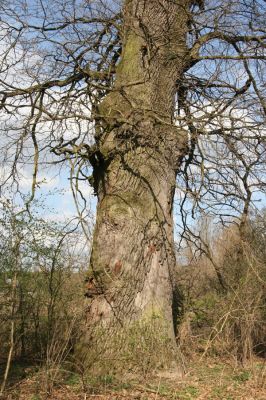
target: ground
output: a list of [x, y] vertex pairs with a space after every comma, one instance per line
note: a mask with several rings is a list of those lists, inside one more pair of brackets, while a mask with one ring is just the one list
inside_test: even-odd
[[266, 400], [266, 360], [254, 359], [249, 365], [244, 368], [235, 365], [231, 360], [212, 357], [202, 358], [198, 355], [192, 358], [186, 368], [185, 374], [182, 378], [173, 372], [140, 379], [128, 377], [119, 382], [111, 376], [102, 377], [97, 381], [83, 379], [76, 373], [61, 369], [50, 370], [48, 375], [46, 370], [21, 365], [17, 365], [13, 373], [20, 374], [21, 379], [13, 382], [6, 393], [4, 399], [9, 400], [19, 399], [24, 400], [41, 400], [45, 399], [60, 400], [119, 400], [132, 399], [147, 400], [151, 399], [158, 400], [164, 399], [183, 400], [241, 400]]

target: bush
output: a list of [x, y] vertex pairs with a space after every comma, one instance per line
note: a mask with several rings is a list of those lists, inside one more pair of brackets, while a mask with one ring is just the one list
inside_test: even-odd
[[[241, 235], [236, 228], [224, 229], [222, 233], [212, 246], [213, 250], [211, 258], [203, 255], [186, 267], [179, 267], [178, 272], [177, 284], [181, 287], [185, 301], [183, 317], [181, 321], [180, 331], [189, 323], [186, 329], [194, 339], [198, 338], [197, 342], [193, 341], [199, 350], [216, 354], [226, 354], [232, 356], [240, 362], [244, 364], [255, 354], [262, 356], [266, 356], [266, 295], [265, 291], [266, 275], [266, 239], [265, 235], [266, 217], [264, 215], [251, 220]], [[225, 284], [225, 288], [220, 285], [214, 268], [212, 268], [212, 263], [218, 268]], [[187, 342], [192, 339], [184, 336], [179, 338], [184, 352], [188, 350]]]

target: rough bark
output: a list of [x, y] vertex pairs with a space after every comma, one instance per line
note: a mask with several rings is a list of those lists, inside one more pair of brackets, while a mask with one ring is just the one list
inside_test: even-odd
[[[161, 344], [163, 348], [175, 349], [175, 340], [173, 318], [173, 300], [175, 257], [173, 243], [173, 201], [175, 189], [176, 174], [186, 150], [186, 134], [173, 125], [174, 100], [177, 81], [181, 78], [187, 63], [186, 37], [189, 14], [189, 2], [168, 0], [127, 0], [124, 5], [123, 49], [120, 62], [117, 68], [116, 81], [113, 89], [100, 104], [96, 116], [98, 152], [92, 161], [94, 168], [94, 186], [98, 196], [97, 219], [95, 228], [87, 287], [87, 295], [89, 299], [86, 342], [97, 360], [107, 354], [110, 361], [112, 352], [118, 350], [123, 358], [130, 341], [130, 358], [140, 351], [140, 345], [145, 334], [153, 336], [145, 339]], [[123, 338], [124, 346], [116, 345], [116, 337]], [[149, 348], [147, 354], [157, 349]]]

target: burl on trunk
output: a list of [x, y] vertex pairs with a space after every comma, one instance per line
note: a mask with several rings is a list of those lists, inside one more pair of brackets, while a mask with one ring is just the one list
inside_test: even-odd
[[98, 195], [97, 219], [93, 240], [87, 295], [89, 299], [86, 334], [84, 340], [88, 353], [88, 363], [108, 359], [108, 369], [111, 361], [114, 365], [119, 361], [129, 366], [153, 362], [156, 366], [168, 363], [175, 348], [175, 339], [173, 319], [173, 300], [175, 257], [173, 243], [173, 201], [175, 189], [176, 174], [186, 150], [186, 134], [173, 124], [174, 103], [177, 84], [185, 70], [187, 61], [186, 33], [188, 29], [189, 1], [157, 0], [127, 0], [124, 5], [123, 36], [123, 48], [120, 62], [117, 68], [115, 85], [99, 106], [96, 115], [96, 124], [98, 152], [94, 160], [94, 185]]

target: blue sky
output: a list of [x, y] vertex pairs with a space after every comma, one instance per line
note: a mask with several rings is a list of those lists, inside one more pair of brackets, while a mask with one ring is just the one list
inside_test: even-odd
[[[38, 181], [40, 182], [36, 194], [37, 198], [44, 198], [45, 205], [42, 211], [45, 216], [52, 219], [58, 219], [71, 218], [77, 215], [77, 211], [75, 207], [70, 187], [69, 176], [69, 172], [67, 167], [63, 167], [60, 171], [56, 168], [45, 169], [40, 166]], [[83, 192], [88, 202], [88, 206], [91, 212], [95, 214], [96, 205], [97, 201], [95, 196], [91, 193], [94, 192], [88, 182], [84, 181], [81, 184]], [[31, 186], [31, 180], [32, 172], [29, 167], [25, 167], [21, 166], [21, 180], [20, 182], [23, 193], [29, 193]], [[254, 199], [262, 201], [256, 204], [261, 208], [266, 205], [265, 197], [259, 192], [254, 195]], [[54, 14], [56, 17], [55, 3], [46, 0], [43, 4], [50, 5], [49, 12]], [[201, 67], [197, 66], [194, 71], [200, 75], [202, 75], [205, 70]], [[28, 6], [35, 8], [37, 3], [32, 0], [28, 0]], [[236, 75], [238, 80], [242, 80], [243, 73], [242, 68]], [[178, 205], [176, 208], [176, 222], [180, 221], [178, 214]], [[31, 23], [38, 23], [40, 19], [36, 18], [31, 20]], [[115, 8], [115, 4], [119, 4], [119, 2], [109, 2], [110, 5]], [[74, 2], [77, 5], [82, 3], [82, 0], [78, 0]], [[209, 72], [213, 74], [214, 65], [212, 65]], [[17, 74], [22, 84], [21, 75]], [[71, 7], [72, 2], [68, 2], [69, 6]], [[222, 78], [226, 79], [227, 75]], [[177, 196], [180, 195], [180, 191]]]

